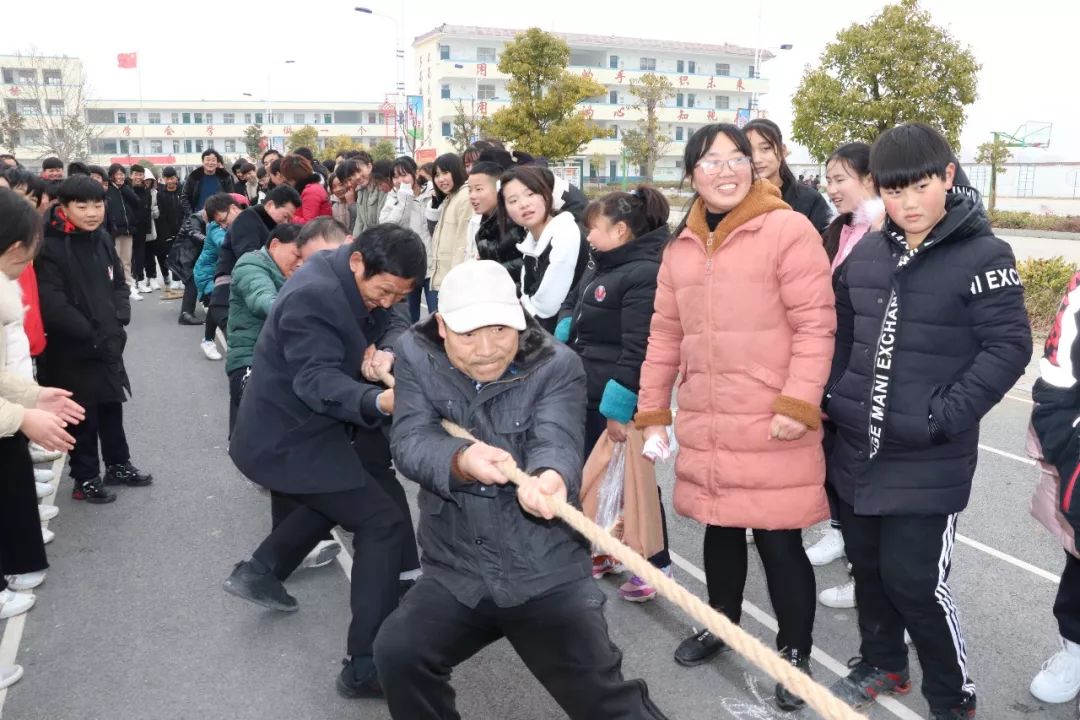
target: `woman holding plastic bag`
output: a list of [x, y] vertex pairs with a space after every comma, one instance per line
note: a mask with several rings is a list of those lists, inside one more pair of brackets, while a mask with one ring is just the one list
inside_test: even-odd
[[[582, 491], [584, 511], [611, 529], [618, 514], [624, 542], [646, 555], [655, 566], [671, 575], [666, 525], [651, 465], [641, 457], [642, 439], [640, 431], [628, 427], [636, 407], [641, 364], [644, 360], [662, 250], [667, 241], [669, 206], [665, 197], [654, 188], [643, 186], [631, 193], [614, 192], [588, 205], [584, 219], [593, 256], [588, 268], [561, 308], [555, 334], [582, 356], [587, 376], [587, 406], [585, 444], [586, 465]], [[635, 575], [619, 588], [619, 596], [631, 602], [646, 602], [656, 595], [655, 589]], [[609, 556], [594, 556], [593, 576], [597, 578], [622, 570]]]

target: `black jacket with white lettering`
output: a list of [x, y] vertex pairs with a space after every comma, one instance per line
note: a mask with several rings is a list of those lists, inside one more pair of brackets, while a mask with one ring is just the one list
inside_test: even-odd
[[947, 195], [946, 214], [917, 249], [909, 252], [901, 231], [889, 220], [881, 232], [870, 233], [859, 242], [840, 271], [835, 283], [838, 320], [835, 355], [824, 407], [839, 433], [828, 457], [828, 480], [859, 515], [923, 515], [959, 513], [967, 504], [978, 453], [979, 422], [1021, 375], [1031, 357], [1032, 343], [1022, 288], [1010, 246], [993, 235], [980, 201], [958, 194]]

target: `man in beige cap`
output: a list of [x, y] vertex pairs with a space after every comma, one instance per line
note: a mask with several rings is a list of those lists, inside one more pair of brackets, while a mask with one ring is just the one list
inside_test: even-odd
[[[423, 575], [384, 624], [375, 643], [375, 661], [392, 717], [401, 720], [458, 718], [449, 679], [452, 668], [504, 636], [571, 719], [609, 718], [664, 718], [649, 699], [644, 681], [623, 679], [620, 653], [610, 640], [603, 612], [605, 597], [591, 578], [591, 563], [585, 540], [549, 514], [539, 495], [544, 493], [577, 502], [581, 481], [585, 402], [585, 374], [577, 354], [554, 339], [522, 310], [510, 274], [495, 261], [470, 261], [452, 268], [441, 285], [438, 313], [402, 336], [395, 351], [395, 414], [391, 443], [397, 470], [421, 486], [419, 534]], [[508, 458], [539, 480], [537, 491], [515, 491], [495, 466]], [[445, 418], [467, 429], [480, 441], [470, 442], [450, 437], [439, 423]]]

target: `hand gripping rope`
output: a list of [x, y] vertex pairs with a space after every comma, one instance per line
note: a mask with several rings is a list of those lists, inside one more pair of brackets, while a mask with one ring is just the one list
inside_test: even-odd
[[[643, 557], [604, 530], [581, 512], [566, 502], [540, 493], [553, 513], [604, 553], [615, 558], [732, 648], [804, 700], [826, 720], [865, 720], [865, 718], [833, 695], [830, 691], [784, 660], [773, 650], [743, 630], [656, 568]], [[524, 472], [511, 460], [497, 465], [499, 469], [509, 481], [520, 487], [528, 487], [536, 480]], [[442, 426], [451, 436], [465, 440], [478, 441], [469, 432], [447, 420], [442, 420]]]

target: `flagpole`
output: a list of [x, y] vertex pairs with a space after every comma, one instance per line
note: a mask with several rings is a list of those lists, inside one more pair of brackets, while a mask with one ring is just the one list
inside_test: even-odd
[[147, 120], [144, 113], [143, 98], [141, 76], [141, 65], [138, 60], [139, 51], [137, 49], [136, 54], [137, 86], [139, 103], [140, 131], [140, 154], [148, 155], [145, 148], [141, 146], [145, 144], [145, 136]]

